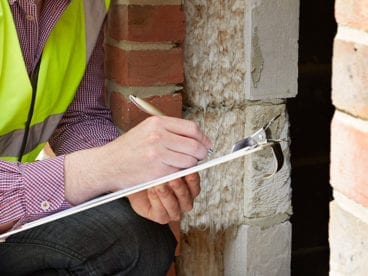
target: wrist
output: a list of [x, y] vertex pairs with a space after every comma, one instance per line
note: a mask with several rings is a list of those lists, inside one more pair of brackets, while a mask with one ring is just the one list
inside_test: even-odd
[[94, 148], [92, 149], [82, 150], [66, 155], [64, 162], [65, 197], [70, 203], [76, 205], [102, 194], [111, 191], [108, 187], [109, 179], [103, 172], [104, 170], [99, 163], [99, 148]]

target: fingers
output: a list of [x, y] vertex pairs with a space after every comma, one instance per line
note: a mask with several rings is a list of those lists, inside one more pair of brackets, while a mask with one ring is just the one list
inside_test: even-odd
[[179, 221], [182, 213], [191, 210], [193, 207], [194, 198], [200, 193], [200, 178], [198, 173], [193, 173], [182, 178], [174, 180], [168, 183], [139, 192], [128, 196], [134, 210], [139, 214], [146, 218], [162, 224], [165, 224], [171, 221]]
[[[200, 129], [198, 125], [192, 121], [175, 118], [170, 118], [175, 120], [170, 120], [170, 121], [167, 127], [167, 130], [174, 133], [179, 135], [188, 137], [193, 139], [199, 142], [207, 149], [211, 148], [211, 143], [209, 138], [205, 135], [203, 133]], [[177, 121], [180, 120], [180, 122]]]
[[199, 195], [201, 189], [200, 188], [200, 175], [197, 173], [194, 173], [184, 176], [185, 181], [189, 190], [191, 194], [193, 199]]
[[164, 184], [154, 188], [148, 190], [148, 195], [151, 205], [151, 211], [152, 209], [151, 215], [154, 219], [156, 221], [160, 223], [167, 223], [171, 221], [176, 221], [180, 220], [181, 214], [181, 210], [175, 195], [169, 187]]
[[171, 167], [179, 169], [183, 169], [191, 167], [197, 164], [198, 163], [198, 159], [194, 157], [193, 156], [178, 152], [169, 150], [170, 151], [165, 151], [161, 156], [162, 163]]
[[199, 194], [200, 190], [200, 179], [198, 173], [188, 175], [183, 178], [176, 179], [166, 184], [162, 185], [150, 190], [155, 192], [150, 194], [153, 195], [150, 197], [152, 209], [155, 209], [155, 216], [163, 220], [167, 217], [169, 221], [173, 220], [175, 221], [179, 220], [182, 212], [190, 211], [193, 207], [194, 198]]
[[182, 211], [181, 212], [180, 205], [177, 199], [172, 190], [169, 186], [163, 184], [161, 186], [149, 189], [145, 191], [139, 192], [128, 197], [133, 208], [138, 214], [146, 218], [161, 224], [165, 224], [171, 221], [176, 221], [180, 220]]
[[179, 207], [182, 212], [189, 211], [193, 208], [193, 202], [194, 198], [191, 193], [191, 192], [185, 182], [182, 178], [178, 179], [177, 179], [170, 182], [169, 185], [171, 188], [177, 199]]
[[196, 159], [197, 161], [206, 158], [208, 153], [208, 148], [205, 146], [200, 142], [192, 138], [189, 138], [185, 136], [182, 136], [169, 132], [166, 135], [164, 142], [164, 146], [168, 149], [172, 151], [182, 153], [192, 157]]
[[[104, 164], [108, 165], [111, 164], [108, 169], [114, 168], [115, 172], [109, 175], [114, 175], [116, 179], [111, 180], [112, 185], [116, 185], [111, 189], [118, 189], [122, 184], [117, 185], [113, 183], [122, 183], [122, 178], [124, 185], [129, 185], [147, 181], [169, 174], [181, 169], [192, 167], [207, 156], [208, 149], [211, 144], [207, 136], [202, 133], [197, 125], [191, 121], [164, 116], [151, 116], [138, 125], [122, 135], [114, 141], [102, 147], [103, 155], [110, 157]], [[142, 167], [146, 168], [146, 173], [142, 174], [140, 171]]]
[[[194, 122], [182, 119], [170, 117], [155, 117], [151, 117], [147, 119], [148, 123], [151, 124], [153, 136], [158, 135], [152, 139], [156, 139], [159, 138], [161, 142], [167, 149], [178, 152], [187, 154], [192, 156], [198, 160], [204, 159], [207, 155], [208, 149], [211, 148], [211, 143], [208, 137], [202, 133], [198, 125]], [[165, 133], [158, 133], [154, 134], [153, 132], [161, 129], [165, 129]]]
[[128, 196], [131, 205], [135, 212], [145, 218], [156, 222], [162, 224], [166, 224], [172, 220], [169, 215], [166, 209], [162, 203], [157, 192], [154, 187], [150, 189], [146, 190]]
[[202, 133], [199, 127], [195, 122], [188, 120], [174, 117], [162, 116], [152, 116], [145, 120], [148, 124], [152, 124], [159, 128], [160, 126], [164, 126], [167, 131], [174, 133], [178, 135], [189, 137], [198, 141], [209, 147], [211, 146], [211, 143], [207, 136]]
[[[119, 172], [126, 183], [138, 183], [162, 176], [175, 171], [193, 166], [201, 159], [206, 158], [208, 149], [211, 147], [211, 143], [207, 136], [202, 133], [197, 125], [193, 122], [181, 119], [163, 116], [152, 116], [125, 134], [121, 136], [116, 145], [124, 144], [126, 149], [123, 155], [113, 159], [115, 163], [119, 163], [119, 160], [125, 160], [124, 166], [119, 166]], [[194, 200], [200, 191], [200, 179], [198, 174], [195, 173], [159, 186], [150, 189], [135, 196], [130, 196], [129, 198], [133, 208], [137, 213], [151, 220], [161, 223], [166, 223], [179, 220], [183, 212], [188, 211], [192, 209]], [[110, 156], [115, 156], [116, 147], [112, 147]], [[147, 168], [147, 173], [141, 174], [141, 167]]]

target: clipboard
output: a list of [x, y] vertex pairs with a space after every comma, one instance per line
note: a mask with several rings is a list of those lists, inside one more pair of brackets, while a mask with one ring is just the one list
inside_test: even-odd
[[78, 205], [51, 215], [36, 220], [25, 224], [17, 228], [4, 233], [0, 235], [0, 242], [3, 242], [10, 236], [59, 219], [84, 211], [118, 199], [146, 189], [151, 188], [175, 179], [180, 178], [186, 175], [204, 170], [230, 161], [250, 154], [264, 149], [274, 144], [274, 142], [268, 142], [261, 145], [257, 145], [256, 147], [246, 147], [214, 159], [202, 162], [194, 166], [159, 178], [124, 189], [90, 200]]

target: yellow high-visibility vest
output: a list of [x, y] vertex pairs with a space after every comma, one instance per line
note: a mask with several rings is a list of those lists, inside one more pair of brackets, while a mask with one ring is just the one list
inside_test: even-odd
[[110, 0], [72, 0], [53, 29], [45, 45], [37, 72], [37, 76], [30, 77], [27, 71], [8, 0], [0, 0], [0, 159], [14, 161], [30, 162], [34, 160], [42, 149], [54, 131], [63, 115], [72, 101], [84, 75], [89, 58], [93, 50], [103, 22], [110, 4]]

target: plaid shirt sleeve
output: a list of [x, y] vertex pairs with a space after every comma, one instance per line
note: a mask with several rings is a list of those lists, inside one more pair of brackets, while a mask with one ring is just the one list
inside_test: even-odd
[[89, 63], [87, 67], [85, 76], [81, 83], [77, 94], [74, 100], [68, 109], [54, 134], [50, 140], [50, 144], [56, 154], [65, 154], [79, 150], [103, 145], [111, 141], [120, 134], [112, 122], [111, 117], [111, 112], [106, 106], [103, 93], [104, 89], [104, 62], [103, 39], [103, 31], [101, 31]]
[[70, 207], [70, 204], [64, 199], [63, 170], [64, 156], [60, 156], [55, 158], [29, 163], [10, 162], [0, 161], [0, 224], [13, 221], [18, 221], [18, 225], [53, 213]]

